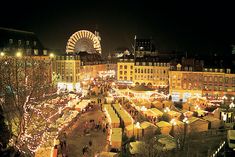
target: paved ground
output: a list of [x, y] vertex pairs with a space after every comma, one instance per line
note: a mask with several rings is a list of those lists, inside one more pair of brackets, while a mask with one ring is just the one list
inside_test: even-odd
[[85, 156], [94, 156], [95, 153], [105, 150], [106, 143], [106, 139], [107, 135], [105, 131], [105, 133], [103, 133], [102, 129], [98, 130], [91, 130], [88, 135], [84, 134], [85, 123], [87, 122], [89, 124], [91, 119], [98, 123], [98, 118], [104, 116], [103, 111], [102, 113], [99, 109], [95, 109], [95, 110], [82, 114], [77, 121], [76, 121], [71, 129], [67, 130], [67, 136], [66, 141], [68, 145], [68, 157], [82, 157], [83, 155], [82, 150], [85, 145], [89, 145], [89, 141], [92, 141], [92, 146], [88, 148], [90, 149], [89, 153]]

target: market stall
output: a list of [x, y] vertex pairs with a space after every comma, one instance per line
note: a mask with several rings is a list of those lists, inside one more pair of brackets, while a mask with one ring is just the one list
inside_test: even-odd
[[38, 149], [35, 153], [34, 157], [54, 157], [54, 154], [57, 155], [57, 148], [54, 152], [54, 147], [42, 147]]
[[212, 116], [205, 116], [201, 119], [203, 119], [209, 122], [209, 129], [219, 129], [222, 125], [222, 120], [219, 119]]
[[122, 142], [122, 128], [112, 128], [111, 143], [111, 148], [118, 149], [120, 151], [121, 150]]
[[110, 125], [111, 123], [112, 128], [116, 128], [120, 127], [120, 120], [116, 113], [115, 112], [113, 108], [110, 104], [105, 104], [104, 106], [104, 110], [107, 118], [108, 118]]
[[171, 111], [167, 112], [167, 116], [171, 119], [175, 118], [173, 119], [179, 119], [181, 115], [181, 113], [176, 111], [170, 110]]
[[130, 125], [134, 123], [134, 121], [130, 114], [119, 104], [112, 104], [112, 105], [114, 109], [121, 119], [122, 123], [123, 121], [124, 126], [126, 126]]
[[169, 107], [167, 108], [169, 108], [173, 105], [175, 104], [171, 101], [166, 100], [162, 102], [163, 106], [163, 108]]
[[191, 117], [189, 118], [188, 119], [188, 130], [187, 128], [188, 133], [201, 132], [208, 131], [208, 128], [209, 122], [203, 119], [195, 117]]
[[152, 102], [152, 106], [153, 106], [158, 109], [163, 109], [164, 107], [162, 102], [160, 101], [155, 100], [155, 101]]
[[170, 132], [172, 128], [172, 125], [169, 123], [165, 121], [161, 121], [157, 123], [156, 122], [156, 126], [160, 129], [161, 134], [163, 134], [168, 135]]
[[153, 124], [149, 122], [145, 121], [141, 123], [140, 126], [142, 129], [142, 136], [150, 135], [154, 135], [158, 128], [156, 128], [158, 127]]
[[96, 154], [96, 157], [118, 157], [118, 153], [110, 152], [103, 152]]
[[142, 128], [141, 128], [139, 123], [135, 124], [132, 124], [125, 127], [124, 131], [127, 137], [130, 138], [133, 136], [137, 137], [135, 138], [142, 137]]

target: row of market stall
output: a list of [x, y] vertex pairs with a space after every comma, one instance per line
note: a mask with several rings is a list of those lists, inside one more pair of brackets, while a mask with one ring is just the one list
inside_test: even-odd
[[[143, 137], [149, 134], [154, 134], [154, 132], [159, 131], [162, 136], [168, 136], [178, 134], [192, 134], [198, 132], [205, 132], [211, 129], [219, 129], [222, 125], [222, 120], [213, 114], [205, 110], [205, 108], [212, 106], [213, 104], [203, 98], [195, 97], [189, 98], [187, 102], [182, 103], [182, 110], [176, 108], [171, 100], [167, 100], [166, 97], [159, 97], [159, 95], [156, 97], [152, 97], [154, 93], [152, 91], [140, 90], [136, 91], [127, 89], [123, 91], [116, 89], [117, 96], [122, 97], [128, 100], [130, 105], [140, 114], [147, 118], [149, 122], [145, 121], [140, 123], [132, 124], [125, 127], [125, 133], [129, 138], [135, 136], [136, 138], [141, 140]], [[139, 141], [135, 143], [131, 143], [134, 149], [136, 143], [141, 145]], [[161, 141], [166, 141], [165, 139]]]
[[[87, 107], [90, 102], [89, 100], [81, 100], [74, 97], [70, 97], [69, 96], [68, 101], [62, 101], [67, 103], [58, 103], [62, 99], [52, 100], [50, 102], [55, 104], [51, 104], [47, 105], [47, 109], [50, 105], [54, 110], [58, 110], [54, 114], [49, 116], [50, 120], [49, 121], [50, 123], [46, 132], [44, 129], [43, 140], [44, 138], [43, 143], [38, 149], [35, 153], [35, 157], [53, 156], [57, 156], [58, 152], [58, 148], [54, 146], [59, 145], [58, 135], [70, 125], [83, 110]], [[46, 155], [46, 154], [50, 154], [51, 155]]]
[[120, 104], [104, 104], [103, 107], [110, 126], [110, 135], [108, 136], [108, 140], [110, 143], [110, 148], [113, 149], [121, 150], [122, 138], [122, 130], [121, 126], [123, 125], [125, 126], [133, 124], [133, 120], [129, 114], [125, 111]]

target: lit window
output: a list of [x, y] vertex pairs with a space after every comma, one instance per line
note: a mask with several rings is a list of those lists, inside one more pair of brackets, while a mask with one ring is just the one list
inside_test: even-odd
[[13, 44], [13, 39], [9, 39], [9, 43], [12, 44]]
[[38, 55], [38, 49], [34, 49], [34, 55]]
[[20, 47], [21, 43], [21, 40], [18, 40], [18, 44]]

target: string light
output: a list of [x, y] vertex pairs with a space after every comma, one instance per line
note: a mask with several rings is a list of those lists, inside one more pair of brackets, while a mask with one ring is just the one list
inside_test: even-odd
[[[54, 118], [59, 115], [62, 111], [69, 107], [70, 103], [64, 104], [60, 104], [60, 100], [55, 100], [54, 104], [58, 104], [53, 106], [53, 110], [57, 111], [52, 115], [48, 116], [46, 111], [45, 113], [44, 110], [49, 109], [44, 105], [48, 102], [44, 102], [39, 105], [30, 105], [28, 104], [29, 100], [29, 96], [28, 96], [23, 107], [23, 111], [24, 111], [23, 117], [25, 121], [25, 129], [24, 133], [22, 130], [18, 143], [14, 142], [14, 139], [10, 139], [9, 143], [10, 143], [17, 148], [20, 152], [25, 153], [27, 152], [24, 150], [28, 150], [32, 153], [35, 153], [40, 147], [48, 145], [53, 147], [53, 142], [49, 142], [57, 138], [61, 131], [65, 129], [73, 119], [77, 116], [79, 112], [77, 111], [69, 111], [70, 113], [68, 117], [64, 115], [60, 118], [55, 121], [51, 124], [53, 118]], [[58, 125], [57, 131], [50, 131], [50, 129], [54, 128], [53, 125]], [[68, 102], [73, 101], [74, 104], [75, 103], [74, 99], [73, 99]], [[87, 107], [84, 104], [83, 105], [83, 107]], [[53, 98], [52, 103], [54, 100]], [[63, 105], [63, 107], [60, 106]]]

